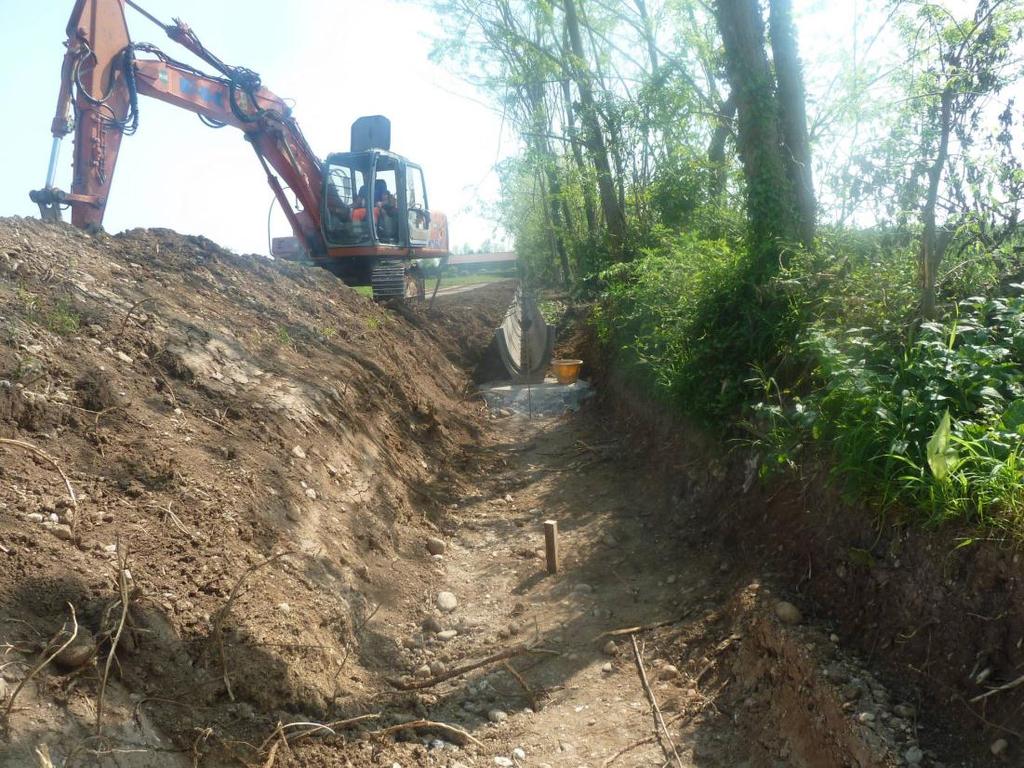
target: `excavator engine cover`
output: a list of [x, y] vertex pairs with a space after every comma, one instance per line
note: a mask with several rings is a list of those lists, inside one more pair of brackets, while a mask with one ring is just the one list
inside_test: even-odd
[[373, 149], [390, 150], [391, 138], [391, 126], [389, 118], [379, 115], [359, 117], [351, 126], [351, 152], [361, 152]]

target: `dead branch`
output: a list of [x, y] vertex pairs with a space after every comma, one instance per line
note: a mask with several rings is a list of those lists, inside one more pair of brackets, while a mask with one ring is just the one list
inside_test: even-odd
[[992, 689], [969, 700], [972, 703], [976, 703], [998, 693], [1010, 690], [1024, 684], [1024, 675], [1010, 682]]
[[274, 731], [274, 735], [278, 735], [279, 737], [273, 744], [262, 767], [263, 768], [273, 768], [276, 758], [277, 751], [284, 739], [280, 734], [280, 729]]
[[674, 758], [679, 768], [684, 768], [661, 712], [648, 680], [640, 651], [636, 641], [635, 635], [630, 635], [631, 644], [638, 673], [643, 688], [651, 708], [655, 723], [655, 734], [664, 733], [665, 741], [661, 741], [660, 735], [659, 741], [666, 758], [670, 762]]
[[77, 498], [69, 479], [56, 460], [40, 449], [26, 442], [12, 439], [0, 438], [0, 445], [17, 447], [27, 451], [49, 463], [58, 473], [63, 481], [71, 501], [72, 511], [71, 527], [73, 538], [77, 540], [78, 534], [77, 530], [78, 524], [78, 507]]
[[121, 606], [121, 613], [117, 628], [111, 642], [98, 693], [96, 721], [96, 737], [100, 736], [102, 732], [102, 722], [105, 691], [108, 681], [111, 666], [115, 657], [118, 645], [123, 632], [129, 611], [130, 597], [128, 582], [128, 554], [126, 549], [123, 549], [119, 535], [116, 540], [116, 547], [118, 566], [118, 582]]
[[[10, 715], [17, 697], [26, 684], [30, 681], [44, 668], [76, 639], [79, 627], [74, 607], [71, 603], [68, 603], [73, 627], [70, 635], [67, 640], [52, 653], [40, 661], [22, 680], [11, 695], [6, 706], [3, 717], [4, 725], [9, 728]], [[63, 625], [56, 635], [47, 643], [47, 648], [51, 647], [66, 630]]]
[[214, 623], [213, 634], [219, 649], [224, 681], [230, 700], [234, 702], [234, 696], [231, 688], [223, 639], [223, 623], [229, 613], [234, 602], [238, 596], [242, 585], [246, 579], [256, 571], [291, 553], [288, 549], [274, 555], [246, 569], [236, 582], [223, 608], [218, 612]]
[[407, 729], [417, 731], [421, 730], [439, 732], [449, 737], [452, 741], [460, 746], [470, 743], [480, 748], [484, 746], [481, 742], [465, 731], [457, 727], [435, 721], [421, 720], [417, 720], [399, 724], [377, 731], [372, 732], [372, 735], [382, 737]]
[[420, 681], [405, 681], [390, 679], [386, 682], [401, 691], [417, 690], [431, 687], [447, 680], [461, 676], [476, 669], [501, 661], [531, 652], [533, 647], [523, 644], [496, 653], [481, 660], [453, 668], [442, 674]]

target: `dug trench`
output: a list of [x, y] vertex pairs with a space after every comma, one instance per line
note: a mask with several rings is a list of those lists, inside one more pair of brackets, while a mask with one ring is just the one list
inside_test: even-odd
[[[715, 495], [697, 491], [731, 481], [715, 462], [656, 465], [609, 411], [592, 406], [575, 415], [535, 420], [487, 413], [470, 378], [514, 288], [507, 283], [440, 299], [435, 306], [379, 307], [317, 270], [228, 253], [208, 241], [158, 230], [94, 236], [29, 220], [0, 219], [0, 582], [3, 716], [0, 766], [570, 766], [840, 766], [953, 765], [947, 741], [922, 724], [923, 702], [906, 700], [852, 653], [853, 639], [812, 606], [770, 557], [761, 564], [713, 524]], [[550, 518], [560, 525], [560, 568], [550, 575], [545, 567], [543, 523]], [[693, 477], [706, 469], [719, 475], [700, 488]]]

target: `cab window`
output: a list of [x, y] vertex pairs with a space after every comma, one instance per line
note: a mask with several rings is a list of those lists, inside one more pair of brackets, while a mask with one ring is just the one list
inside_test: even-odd
[[373, 196], [377, 227], [377, 239], [384, 244], [399, 244], [400, 234], [398, 192], [398, 162], [393, 158], [381, 155], [377, 157], [375, 170]]
[[418, 166], [408, 165], [406, 171], [406, 180], [407, 212], [410, 245], [425, 245], [429, 238], [430, 218], [422, 170]]
[[367, 201], [365, 158], [355, 156], [329, 163], [325, 177], [323, 223], [325, 236], [329, 243], [337, 245], [355, 245], [369, 242], [371, 235], [367, 214], [368, 208]]

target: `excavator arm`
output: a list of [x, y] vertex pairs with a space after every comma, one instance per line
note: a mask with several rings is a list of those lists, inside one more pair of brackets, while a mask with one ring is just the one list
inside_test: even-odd
[[[69, 23], [56, 112], [51, 128], [54, 140], [45, 187], [29, 194], [45, 219], [59, 219], [61, 208], [70, 207], [74, 226], [97, 229], [103, 221], [122, 137], [135, 131], [139, 120], [138, 96], [151, 97], [194, 112], [210, 127], [234, 126], [245, 134], [267, 175], [268, 182], [296, 233], [313, 256], [326, 253], [320, 220], [323, 189], [321, 163], [311, 149], [284, 101], [262, 86], [257, 74], [245, 68], [229, 66], [207, 50], [188, 26], [177, 20], [166, 26], [130, 0], [77, 0]], [[214, 68], [218, 74], [208, 74], [170, 57], [153, 45], [131, 42], [125, 16], [126, 3], [163, 28], [167, 35]], [[61, 140], [74, 131], [73, 179], [70, 194], [53, 187]], [[285, 194], [289, 188], [302, 208], [296, 211]]]

